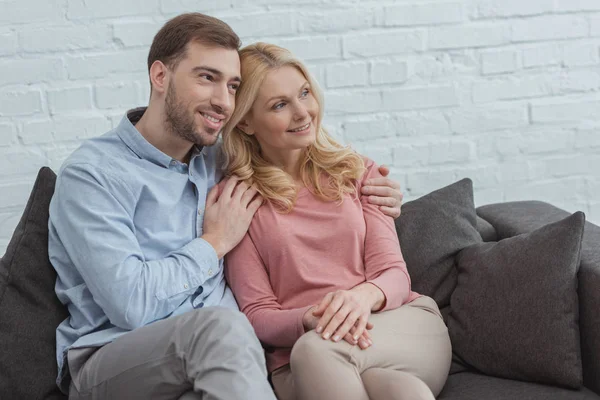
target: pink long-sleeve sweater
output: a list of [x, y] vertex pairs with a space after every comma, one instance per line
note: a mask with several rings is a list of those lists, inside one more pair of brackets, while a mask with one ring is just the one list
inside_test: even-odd
[[[368, 203], [367, 197], [347, 195], [342, 203], [322, 201], [306, 189], [301, 189], [292, 213], [280, 214], [272, 204], [265, 202], [255, 215], [248, 232], [239, 245], [226, 256], [226, 277], [242, 312], [247, 315], [266, 351], [267, 365], [269, 372], [289, 363], [291, 349], [296, 341], [305, 332], [302, 321], [303, 314], [312, 306], [319, 303], [328, 292], [350, 289], [364, 282], [370, 282], [382, 290], [386, 298], [382, 311], [396, 308], [417, 298], [419, 294], [411, 290], [410, 278], [400, 249], [393, 219], [382, 214], [377, 207]], [[366, 172], [358, 184], [358, 194], [364, 181], [381, 176], [372, 160], [365, 160]]]

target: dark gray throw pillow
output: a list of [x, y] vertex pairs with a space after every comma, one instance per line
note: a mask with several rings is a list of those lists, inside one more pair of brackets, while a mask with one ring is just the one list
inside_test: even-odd
[[451, 311], [447, 322], [454, 352], [467, 364], [486, 374], [505, 378], [578, 388], [582, 386], [582, 370], [578, 316], [577, 276], [585, 219], [584, 213], [578, 212], [560, 221], [547, 225], [532, 232], [494, 242], [475, 245], [461, 251], [457, 256], [458, 284], [451, 298]]
[[[468, 179], [463, 179], [455, 183], [435, 191], [403, 205], [401, 215], [395, 222], [400, 244], [412, 282], [412, 290], [433, 298], [441, 309], [449, 305], [451, 295], [457, 283], [457, 273], [454, 264], [455, 255], [466, 247], [483, 241], [477, 229], [477, 217], [474, 205], [472, 181]], [[448, 310], [442, 310], [443, 315]]]
[[54, 292], [56, 273], [48, 259], [48, 231], [49, 203], [54, 191], [56, 176], [50, 168], [41, 168], [22, 217], [12, 237], [5, 254], [0, 261], [0, 342], [2, 350], [0, 354], [0, 399], [66, 399], [55, 384], [57, 374], [55, 334], [56, 327], [67, 317], [67, 310], [58, 300]]

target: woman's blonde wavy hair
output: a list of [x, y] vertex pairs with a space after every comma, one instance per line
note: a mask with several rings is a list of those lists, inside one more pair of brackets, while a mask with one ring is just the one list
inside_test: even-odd
[[303, 184], [318, 197], [325, 200], [342, 202], [345, 193], [356, 194], [356, 182], [365, 171], [364, 162], [361, 156], [351, 149], [336, 142], [321, 125], [323, 114], [323, 96], [316, 83], [304, 65], [287, 50], [276, 45], [264, 43], [256, 43], [243, 48], [240, 52], [242, 83], [236, 95], [236, 105], [233, 115], [223, 130], [223, 147], [227, 175], [237, 175], [249, 185], [255, 185], [259, 193], [267, 200], [273, 203], [280, 212], [288, 213], [293, 209], [297, 196], [297, 190], [293, 178], [280, 168], [273, 165], [262, 156], [259, 143], [254, 135], [248, 135], [236, 126], [249, 113], [258, 95], [259, 90], [268, 73], [284, 66], [292, 66], [302, 73], [310, 85], [311, 91], [317, 102], [319, 109], [316, 126], [316, 141], [307, 147], [303, 157], [300, 172]]

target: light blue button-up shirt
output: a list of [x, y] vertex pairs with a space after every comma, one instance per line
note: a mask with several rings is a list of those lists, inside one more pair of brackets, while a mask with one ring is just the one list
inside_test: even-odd
[[203, 306], [220, 305], [237, 309], [237, 305], [224, 279], [223, 260], [219, 260], [212, 246], [202, 239], [203, 215], [207, 193], [219, 180], [222, 172], [218, 166], [219, 145], [194, 150], [188, 166], [164, 154], [148, 142], [134, 126], [145, 110], [137, 109], [128, 113], [116, 128], [104, 135], [84, 142], [63, 164], [58, 175], [55, 191], [50, 206], [49, 233], [49, 258], [58, 275], [55, 290], [60, 301], [68, 307], [70, 316], [57, 327], [57, 360], [59, 368], [57, 383], [64, 391], [68, 390], [68, 369], [65, 361], [68, 348], [101, 346], [134, 329], [168, 317], [181, 314]]

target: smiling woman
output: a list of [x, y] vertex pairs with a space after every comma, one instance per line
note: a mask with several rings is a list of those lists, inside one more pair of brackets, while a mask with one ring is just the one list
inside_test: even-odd
[[448, 333], [434, 300], [412, 291], [410, 278], [402, 255], [393, 221], [359, 193], [367, 180], [380, 176], [375, 163], [336, 142], [322, 127], [323, 100], [318, 88], [306, 69], [289, 51], [273, 45], [258, 43], [240, 50], [242, 84], [236, 96], [237, 106], [224, 131], [224, 146], [228, 172], [255, 186], [267, 201], [257, 211], [243, 240], [227, 256], [226, 277], [241, 310], [246, 314], [266, 351], [267, 365], [279, 400], [338, 399], [355, 400], [434, 399], [445, 383], [451, 361], [451, 349]]

